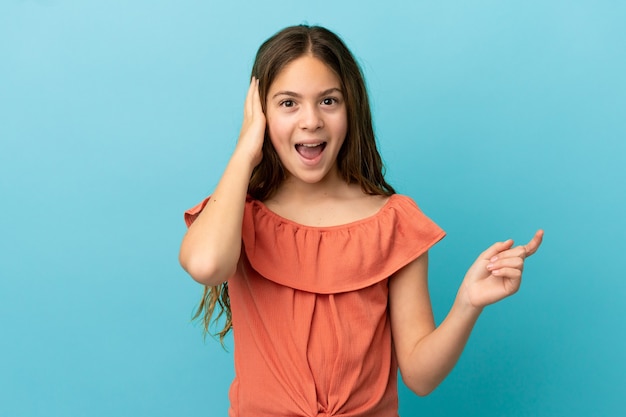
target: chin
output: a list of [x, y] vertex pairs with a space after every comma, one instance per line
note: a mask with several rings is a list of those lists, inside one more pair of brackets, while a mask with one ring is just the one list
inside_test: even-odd
[[290, 179], [296, 182], [300, 182], [311, 185], [317, 184], [323, 182], [329, 176], [328, 172], [303, 172], [294, 174], [295, 173], [290, 173]]

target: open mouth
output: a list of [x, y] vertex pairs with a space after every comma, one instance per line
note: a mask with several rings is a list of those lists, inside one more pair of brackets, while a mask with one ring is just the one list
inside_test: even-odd
[[322, 153], [326, 146], [327, 142], [319, 142], [321, 143], [309, 144], [296, 144], [295, 147], [296, 151], [304, 158], [310, 160], [314, 159]]

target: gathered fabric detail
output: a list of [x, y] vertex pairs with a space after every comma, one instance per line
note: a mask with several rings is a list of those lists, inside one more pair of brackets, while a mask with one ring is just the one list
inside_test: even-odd
[[244, 227], [242, 236], [246, 253], [254, 269], [266, 278], [280, 284], [304, 291], [327, 294], [358, 290], [385, 279], [422, 254], [446, 234], [425, 215], [409, 197], [394, 193], [384, 206], [373, 216], [344, 225], [327, 227], [304, 226], [281, 217], [269, 210], [261, 201], [249, 200], [243, 223], [252, 227]]

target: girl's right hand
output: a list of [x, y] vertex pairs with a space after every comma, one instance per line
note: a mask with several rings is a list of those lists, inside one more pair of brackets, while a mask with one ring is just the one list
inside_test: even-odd
[[266, 119], [262, 109], [259, 92], [259, 80], [255, 77], [252, 78], [244, 105], [244, 117], [236, 149], [245, 155], [250, 158], [253, 167], [258, 165], [262, 159], [262, 148], [264, 139], [266, 123]]

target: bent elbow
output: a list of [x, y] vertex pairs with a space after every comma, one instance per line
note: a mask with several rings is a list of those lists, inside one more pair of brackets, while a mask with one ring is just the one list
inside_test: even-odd
[[406, 378], [402, 375], [402, 379], [405, 385], [415, 394], [421, 397], [427, 396], [435, 390], [439, 384], [437, 383], [431, 383], [420, 378]]
[[435, 387], [418, 387], [414, 388], [411, 388], [411, 391], [415, 393], [417, 395], [421, 397], [425, 397], [432, 393], [434, 391]]
[[196, 281], [201, 284], [208, 286], [216, 286], [220, 285], [228, 279], [234, 272], [234, 268], [230, 269], [223, 268], [225, 267], [217, 262], [204, 258], [199, 259], [198, 257], [184, 256], [181, 250], [179, 257], [179, 261], [184, 270]]

